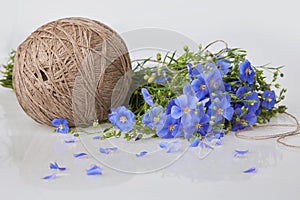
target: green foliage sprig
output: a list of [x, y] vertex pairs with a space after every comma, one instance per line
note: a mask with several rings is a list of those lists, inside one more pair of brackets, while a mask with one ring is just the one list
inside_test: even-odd
[[17, 53], [13, 49], [9, 55], [9, 59], [6, 65], [2, 65], [2, 67], [4, 70], [1, 69], [0, 73], [3, 74], [3, 78], [0, 81], [1, 85], [4, 87], [8, 88], [13, 89], [12, 75], [14, 64], [15, 53]]

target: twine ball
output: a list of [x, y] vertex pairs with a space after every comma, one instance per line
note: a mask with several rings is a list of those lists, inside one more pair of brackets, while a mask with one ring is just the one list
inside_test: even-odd
[[[105, 120], [114, 101], [120, 103], [127, 92], [130, 79], [124, 74], [131, 70], [131, 66], [130, 59], [126, 45], [119, 35], [109, 27], [99, 22], [93, 20], [82, 18], [64, 18], [48, 23], [42, 26], [32, 33], [17, 49], [15, 59], [13, 74], [13, 83], [15, 92], [20, 105], [27, 114], [38, 123], [51, 125], [51, 121], [55, 118], [63, 118], [68, 120], [70, 126], [85, 125], [89, 125], [95, 120]], [[118, 85], [117, 89], [114, 87]], [[112, 96], [114, 90], [114, 96]]]

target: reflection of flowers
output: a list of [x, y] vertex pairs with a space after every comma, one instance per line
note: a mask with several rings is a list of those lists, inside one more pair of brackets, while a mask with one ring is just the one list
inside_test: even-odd
[[65, 134], [68, 133], [69, 129], [68, 122], [66, 119], [60, 118], [56, 118], [51, 121], [52, 125], [58, 127], [55, 129], [57, 133], [61, 133]]

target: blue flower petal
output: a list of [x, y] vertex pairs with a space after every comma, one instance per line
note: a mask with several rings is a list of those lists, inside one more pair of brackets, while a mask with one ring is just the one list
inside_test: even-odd
[[113, 152], [117, 151], [118, 148], [116, 147], [106, 148], [102, 148], [102, 146], [99, 150], [99, 152], [105, 154], [110, 154], [108, 153]]
[[152, 107], [154, 104], [152, 96], [151, 96], [146, 88], [142, 88], [141, 90], [144, 101], [150, 106]]
[[159, 144], [160, 148], [166, 148], [168, 144], [167, 142], [162, 142]]
[[73, 154], [74, 157], [77, 158], [85, 156], [87, 156], [87, 154], [85, 153], [76, 153], [78, 154]]
[[136, 157], [141, 157], [147, 154], [149, 152], [145, 151], [143, 151], [141, 152], [136, 154]]
[[50, 163], [50, 169], [58, 169], [58, 165], [55, 161], [55, 163]]
[[51, 180], [56, 178], [56, 173], [51, 173], [53, 174], [43, 177], [43, 179], [47, 180]]
[[62, 124], [62, 119], [60, 118], [56, 118], [52, 120], [51, 123], [53, 126], [58, 126]]
[[74, 135], [72, 138], [68, 140], [64, 140], [65, 143], [75, 143], [76, 141], [76, 137]]
[[171, 109], [171, 116], [175, 119], [179, 119], [183, 114], [181, 108], [178, 106], [173, 106]]
[[58, 167], [60, 166], [56, 163], [58, 162], [53, 162], [55, 163], [50, 163], [50, 169], [56, 169], [60, 171], [64, 171], [67, 169], [64, 167]]
[[172, 153], [180, 151], [181, 147], [181, 145], [180, 141], [176, 140], [177, 141], [170, 142], [167, 147], [168, 151], [167, 149], [167, 153]]
[[102, 171], [100, 167], [96, 165], [94, 165], [90, 166], [87, 170], [86, 168], [86, 174], [89, 175], [101, 175], [102, 173]]
[[253, 167], [248, 169], [242, 172], [246, 173], [255, 173], [257, 171], [255, 167]]
[[100, 136], [94, 136], [93, 138], [94, 140], [98, 140], [102, 137]]
[[197, 147], [199, 145], [200, 139], [197, 137], [196, 136], [190, 145], [190, 147]]
[[249, 151], [250, 150], [235, 150], [235, 152], [234, 157], [246, 155]]
[[211, 149], [213, 150], [214, 148], [206, 143], [202, 141], [201, 141], [199, 146], [202, 148], [206, 148]]
[[220, 139], [216, 139], [216, 145], [221, 146], [222, 145], [222, 141]]

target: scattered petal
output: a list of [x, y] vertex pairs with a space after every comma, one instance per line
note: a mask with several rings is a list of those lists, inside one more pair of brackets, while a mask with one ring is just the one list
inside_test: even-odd
[[222, 141], [219, 139], [216, 140], [216, 145], [219, 146], [221, 146], [222, 145]]
[[99, 149], [100, 153], [107, 154], [111, 153], [109, 152], [113, 152], [117, 151], [118, 148], [116, 147], [106, 148], [102, 148], [102, 147]]
[[136, 154], [136, 157], [141, 157], [147, 154], [149, 152], [145, 151], [143, 151], [141, 152]]
[[64, 171], [67, 169], [64, 167], [59, 167], [59, 166], [55, 161], [54, 163], [50, 163], [50, 169], [55, 169], [60, 171]]
[[74, 157], [77, 158], [85, 156], [87, 156], [87, 154], [85, 153], [76, 153], [78, 154], [73, 154]]
[[159, 144], [160, 148], [166, 148], [168, 144], [168, 143], [164, 141]]
[[181, 149], [181, 145], [180, 141], [176, 140], [177, 141], [170, 142], [167, 147], [168, 151], [167, 149], [167, 153], [172, 153], [177, 152]]
[[235, 150], [234, 158], [235, 157], [242, 156], [246, 155], [249, 151], [247, 150]]
[[211, 150], [215, 149], [214, 148], [206, 143], [202, 141], [200, 143], [200, 147], [203, 148], [213, 149]]
[[93, 138], [94, 140], [98, 140], [102, 137], [100, 136], [94, 136]]
[[242, 172], [246, 173], [255, 173], [257, 171], [255, 167], [253, 167], [248, 169]]
[[196, 136], [192, 142], [191, 141], [190, 147], [197, 147], [199, 145], [200, 139], [197, 137]]
[[63, 141], [66, 143], [75, 143], [76, 141], [76, 137], [74, 135], [71, 139]]
[[96, 165], [91, 165], [90, 167], [86, 169], [86, 174], [89, 175], [101, 175], [102, 173], [102, 171], [100, 167]]
[[51, 173], [53, 174], [43, 177], [43, 179], [47, 180], [51, 180], [56, 178], [56, 173]]

